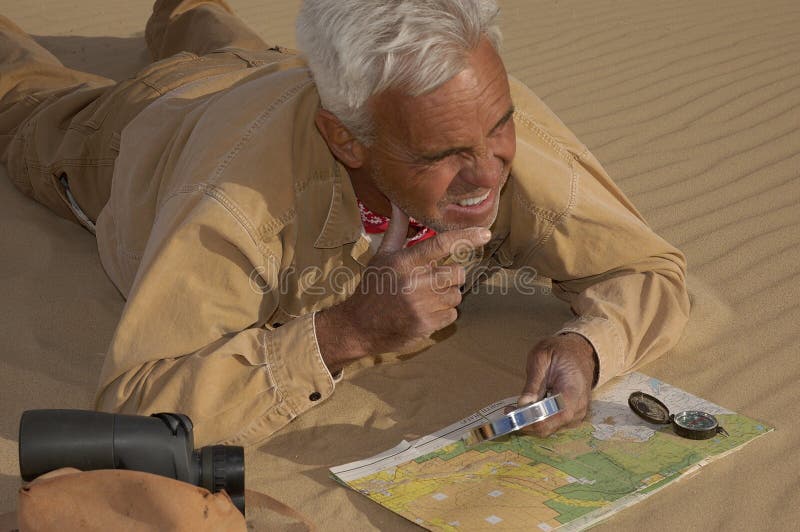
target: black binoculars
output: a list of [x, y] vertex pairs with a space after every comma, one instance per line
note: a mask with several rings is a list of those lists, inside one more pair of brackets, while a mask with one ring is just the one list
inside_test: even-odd
[[32, 480], [40, 475], [62, 467], [72, 467], [82, 470], [111, 469], [125, 469], [151, 473], [191, 483], [214, 492], [225, 490], [236, 507], [244, 514], [244, 453], [242, 447], [221, 445], [207, 446], [194, 451], [193, 424], [187, 415], [172, 413], [161, 413], [148, 416], [121, 415], [81, 410], [30, 410], [23, 413], [20, 421], [19, 440], [19, 460], [21, 476], [26, 481]]

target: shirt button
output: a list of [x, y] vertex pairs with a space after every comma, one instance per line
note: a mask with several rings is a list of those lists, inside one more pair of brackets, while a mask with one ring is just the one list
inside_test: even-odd
[[322, 398], [321, 393], [315, 391], [309, 396], [309, 400], [313, 402], [317, 401]]

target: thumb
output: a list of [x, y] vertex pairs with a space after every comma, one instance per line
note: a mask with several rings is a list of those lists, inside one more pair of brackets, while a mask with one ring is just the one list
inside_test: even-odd
[[535, 402], [539, 399], [538, 394], [527, 392], [523, 392], [519, 397], [517, 401], [518, 408], [526, 405], [531, 404]]
[[547, 375], [551, 360], [547, 352], [535, 351], [529, 355], [527, 367], [527, 376], [526, 383], [517, 402], [520, 407], [537, 401], [543, 398], [546, 392], [547, 384]]
[[377, 253], [378, 254], [390, 254], [403, 249], [408, 231], [409, 223], [409, 216], [392, 202], [392, 212], [389, 224]]

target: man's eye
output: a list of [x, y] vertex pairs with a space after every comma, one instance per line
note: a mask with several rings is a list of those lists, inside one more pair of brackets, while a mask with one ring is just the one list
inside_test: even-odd
[[423, 158], [424, 164], [431, 165], [437, 164], [447, 160], [455, 154], [451, 153], [446, 153], [441, 155]]
[[504, 131], [509, 125], [509, 124], [513, 123], [513, 119], [510, 117], [500, 124], [492, 131], [491, 135], [496, 135]]

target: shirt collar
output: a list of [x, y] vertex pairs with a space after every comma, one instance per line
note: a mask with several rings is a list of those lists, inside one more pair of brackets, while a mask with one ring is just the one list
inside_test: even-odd
[[331, 198], [328, 214], [323, 227], [316, 240], [314, 246], [318, 248], [335, 248], [357, 241], [361, 235], [361, 220], [356, 197], [348, 174], [338, 160], [335, 164]]

